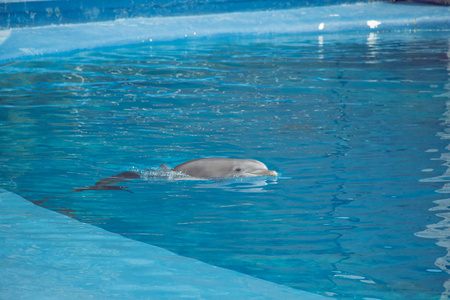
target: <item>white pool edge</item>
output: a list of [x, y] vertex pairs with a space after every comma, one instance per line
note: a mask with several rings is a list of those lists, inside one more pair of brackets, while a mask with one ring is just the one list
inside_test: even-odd
[[329, 299], [330, 298], [294, 289], [259, 279], [237, 272], [217, 267], [189, 258], [180, 256], [164, 249], [129, 239], [81, 222], [35, 205], [14, 193], [0, 189], [0, 263], [2, 267], [0, 274], [0, 292], [2, 300], [17, 299], [197, 299]]

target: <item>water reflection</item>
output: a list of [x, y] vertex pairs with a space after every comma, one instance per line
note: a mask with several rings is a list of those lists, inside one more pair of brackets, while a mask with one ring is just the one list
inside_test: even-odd
[[376, 58], [378, 53], [380, 50], [378, 44], [378, 34], [373, 32], [372, 32], [368, 35], [367, 40], [368, 51], [367, 56], [367, 63], [377, 63], [378, 61]]
[[322, 35], [319, 35], [318, 38], [318, 46], [319, 60], [323, 60], [324, 58], [324, 40]]
[[266, 186], [274, 184], [278, 184], [277, 183], [276, 179], [272, 179], [264, 178], [259, 177], [259, 178], [244, 178], [232, 180], [211, 182], [205, 183], [196, 184], [196, 188], [207, 189], [221, 189], [225, 191], [229, 191], [247, 193], [262, 193], [270, 191], [274, 191], [265, 189]]
[[[433, 202], [438, 205], [430, 209], [430, 211], [435, 212], [437, 217], [442, 218], [442, 220], [435, 224], [428, 224], [426, 230], [416, 233], [416, 236], [437, 240], [437, 245], [446, 249], [447, 253], [442, 257], [437, 258], [435, 265], [441, 270], [449, 274], [450, 274], [450, 198], [444, 198]], [[438, 134], [443, 140], [449, 140], [450, 138], [449, 130], [450, 126], [450, 81], [443, 87], [447, 92], [437, 96], [447, 98], [446, 107], [446, 111], [444, 114], [444, 125], [446, 128], [443, 133]], [[442, 164], [448, 167], [445, 173], [441, 176], [436, 177], [423, 180], [425, 182], [450, 182], [450, 153], [444, 153], [441, 155], [441, 159], [446, 163]], [[450, 295], [450, 279], [444, 283], [444, 291], [441, 295], [441, 300], [449, 299]], [[450, 193], [450, 183], [444, 183], [444, 186], [435, 192], [445, 194]], [[450, 76], [450, 60], [447, 61], [447, 70]], [[450, 38], [448, 42], [449, 48], [447, 54], [447, 58], [450, 58]], [[440, 271], [438, 270], [427, 270], [431, 272]], [[445, 148], [450, 151], [450, 145]]]

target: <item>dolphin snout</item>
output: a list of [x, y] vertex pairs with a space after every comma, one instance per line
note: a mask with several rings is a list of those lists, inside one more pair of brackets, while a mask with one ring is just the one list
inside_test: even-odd
[[267, 176], [271, 176], [275, 177], [279, 175], [278, 174], [276, 171], [270, 170], [269, 170], [267, 174]]
[[269, 171], [268, 176], [274, 176], [274, 177], [278, 176], [278, 173], [275, 171]]
[[278, 173], [276, 171], [270, 170], [257, 170], [250, 173], [255, 176], [270, 176], [274, 177], [278, 176]]

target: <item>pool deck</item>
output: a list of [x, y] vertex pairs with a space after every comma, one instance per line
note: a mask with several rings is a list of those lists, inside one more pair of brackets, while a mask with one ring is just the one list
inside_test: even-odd
[[330, 298], [298, 290], [204, 263], [197, 260], [177, 255], [164, 249], [129, 239], [81, 222], [35, 205], [16, 194], [0, 189], [0, 259], [2, 272], [0, 274], [0, 294], [2, 300], [17, 299], [247, 299], [291, 299], [314, 300]]

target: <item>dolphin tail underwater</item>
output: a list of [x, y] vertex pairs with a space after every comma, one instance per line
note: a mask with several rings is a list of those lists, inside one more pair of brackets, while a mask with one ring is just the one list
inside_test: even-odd
[[104, 179], [100, 179], [94, 186], [90, 186], [81, 188], [77, 188], [71, 191], [70, 193], [77, 192], [79, 192], [87, 190], [123, 190], [132, 193], [134, 192], [127, 190], [128, 187], [120, 186], [114, 186], [114, 184], [135, 179], [141, 178], [140, 174], [135, 172], [127, 171]]
[[[269, 176], [274, 177], [278, 176], [277, 171], [269, 170], [265, 164], [259, 161], [252, 159], [238, 159], [215, 157], [217, 158], [205, 158], [192, 160], [181, 164], [171, 169], [164, 164], [159, 166], [159, 171], [166, 172], [175, 171], [185, 176], [177, 179], [193, 180], [239, 178], [263, 176]], [[100, 180], [93, 186], [76, 189], [70, 192], [79, 192], [87, 190], [124, 190], [131, 193], [126, 187], [120, 186], [114, 186], [114, 184], [135, 179], [141, 178], [141, 174], [131, 171], [127, 171], [122, 173]], [[156, 170], [147, 170], [150, 171], [158, 171]]]

